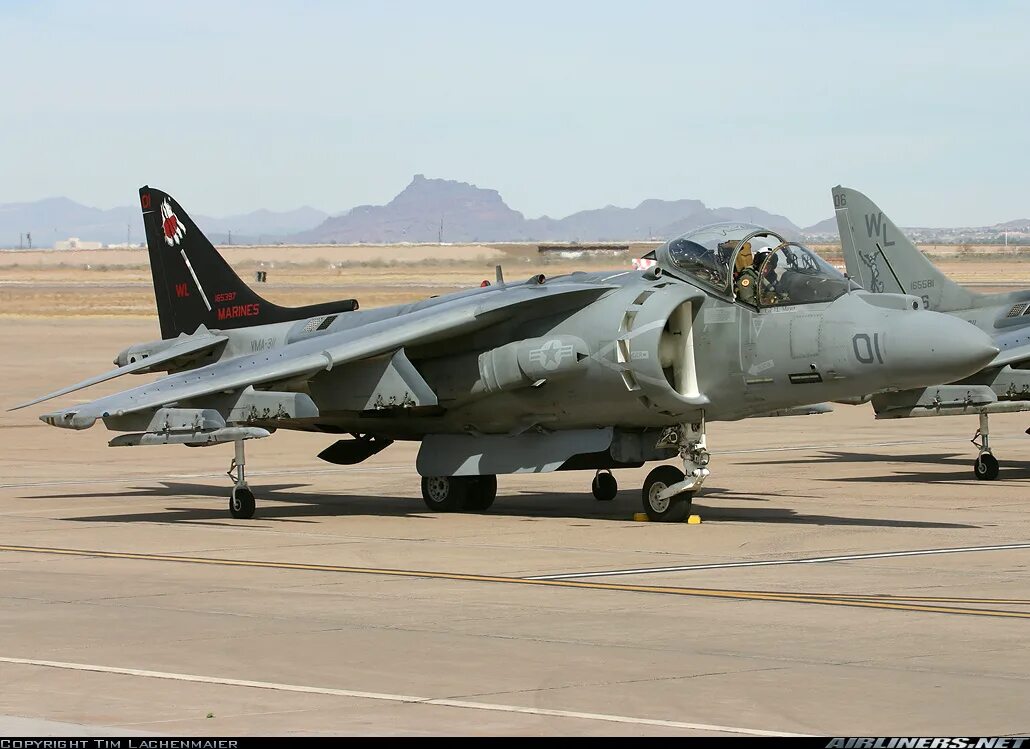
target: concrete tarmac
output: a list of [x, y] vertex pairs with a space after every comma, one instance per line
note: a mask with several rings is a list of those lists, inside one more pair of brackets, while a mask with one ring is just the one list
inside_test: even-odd
[[[0, 733], [497, 735], [1000, 735], [1030, 733], [1030, 436], [1030, 413], [992, 416], [992, 442], [1003, 469], [997, 482], [978, 482], [972, 474], [974, 417], [875, 422], [870, 407], [837, 406], [832, 414], [711, 424], [712, 476], [694, 505], [701, 525], [632, 522], [646, 469], [616, 471], [621, 490], [613, 502], [599, 503], [589, 494], [589, 472], [499, 477], [499, 499], [486, 514], [435, 514], [423, 507], [414, 465], [416, 445], [397, 444], [357, 467], [331, 466], [314, 458], [332, 437], [284, 433], [248, 445], [248, 473], [259, 502], [255, 519], [235, 522], [227, 514], [229, 447], [110, 449], [102, 426], [80, 433], [47, 428], [37, 414], [144, 381], [131, 377], [0, 417], [0, 716]], [[0, 405], [4, 408], [104, 370], [118, 349], [157, 336], [153, 319], [8, 319], [0, 330]]]

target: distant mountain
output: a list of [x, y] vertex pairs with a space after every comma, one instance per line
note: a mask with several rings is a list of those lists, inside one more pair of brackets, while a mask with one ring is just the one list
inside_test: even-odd
[[276, 240], [308, 229], [319, 225], [329, 217], [329, 213], [307, 206], [290, 211], [278, 212], [261, 209], [250, 213], [220, 218], [197, 216], [195, 220], [204, 232], [212, 241], [221, 242], [220, 236], [228, 237], [228, 233], [232, 232], [234, 242], [250, 239], [256, 242]]
[[819, 222], [811, 226], [802, 229], [802, 234], [806, 237], [827, 237], [838, 238], [838, 229], [835, 217], [830, 217]]
[[505, 204], [498, 192], [467, 183], [441, 179], [428, 179], [419, 173], [402, 192], [384, 206], [361, 205], [345, 215], [330, 218], [314, 229], [291, 237], [292, 241], [350, 243], [435, 242], [441, 237], [447, 242], [508, 241], [613, 241], [671, 237], [699, 226], [720, 221], [741, 221], [759, 223], [795, 236], [800, 234], [798, 227], [784, 217], [755, 208], [708, 208], [699, 200], [646, 200], [634, 208], [610, 206], [576, 213], [561, 219], [546, 218], [528, 219]]
[[[497, 191], [464, 182], [418, 176], [386, 205], [362, 205], [335, 216], [307, 206], [283, 213], [264, 210], [221, 218], [198, 215], [193, 218], [213, 243], [344, 243], [453, 242], [540, 241], [586, 242], [667, 239], [707, 224], [723, 221], [752, 223], [772, 228], [790, 239], [838, 241], [836, 221], [832, 217], [802, 230], [787, 218], [756, 207], [707, 207], [701, 200], [645, 200], [633, 208], [613, 206], [577, 212], [563, 218], [544, 217], [529, 219], [507, 205]], [[47, 248], [68, 237], [109, 244], [144, 241], [140, 209], [130, 206], [102, 210], [82, 205], [64, 197], [0, 205], [0, 247], [18, 247], [19, 236], [31, 232], [33, 246]], [[951, 229], [904, 229], [913, 240], [923, 242], [1030, 242], [1030, 218], [988, 226]]]
[[509, 208], [495, 190], [481, 189], [468, 183], [438, 179], [428, 179], [420, 174], [414, 177], [411, 183], [385, 206], [361, 205], [340, 216], [329, 218], [315, 228], [292, 237], [296, 242], [377, 243], [418, 242], [435, 242], [442, 236], [447, 242], [496, 241], [525, 239], [525, 219], [522, 214]]
[[645, 239], [655, 235], [669, 225], [686, 217], [701, 215], [707, 210], [702, 202], [697, 200], [685, 200], [669, 201], [650, 199], [641, 203], [635, 208], [627, 208], [610, 205], [600, 209], [582, 211], [560, 219], [543, 218], [527, 221], [527, 233], [533, 238], [594, 241], [633, 239]]
[[1030, 219], [1018, 219], [997, 224], [991, 227], [1001, 231], [1012, 231], [1026, 233], [1030, 233]]
[[55, 242], [74, 236], [85, 240], [109, 243], [126, 242], [131, 232], [132, 242], [140, 242], [143, 238], [142, 218], [138, 208], [122, 207], [104, 210], [84, 206], [64, 197], [46, 199], [29, 203], [0, 204], [0, 246], [15, 247], [19, 245], [19, 235], [31, 234], [32, 246], [50, 248]]
[[661, 234], [662, 238], [670, 238], [710, 223], [729, 221], [756, 224], [760, 226], [778, 231], [788, 239], [797, 239], [802, 231], [792, 222], [784, 216], [770, 213], [755, 207], [746, 208], [724, 208], [708, 209], [680, 220], [664, 228]]
[[[75, 236], [83, 240], [108, 244], [145, 241], [140, 209], [134, 206], [126, 206], [103, 210], [82, 205], [62, 196], [26, 203], [0, 204], [0, 247], [16, 247], [29, 241], [21, 237], [30, 233], [33, 247], [50, 248], [56, 241]], [[231, 231], [233, 243], [245, 243], [249, 241], [273, 241], [318, 225], [329, 216], [325, 212], [306, 206], [292, 211], [282, 212], [259, 210], [251, 213], [223, 218], [215, 218], [199, 215], [194, 217], [201, 229], [216, 243], [225, 243]]]

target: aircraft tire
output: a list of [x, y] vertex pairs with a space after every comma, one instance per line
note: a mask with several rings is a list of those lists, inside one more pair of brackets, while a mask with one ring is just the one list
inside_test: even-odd
[[470, 487], [462, 505], [463, 510], [475, 512], [482, 512], [488, 510], [495, 500], [497, 491], [497, 480], [495, 475], [471, 476]]
[[652, 470], [645, 479], [642, 491], [642, 498], [644, 510], [651, 522], [682, 522], [688, 516], [692, 502], [693, 492], [684, 492], [663, 500], [656, 499], [656, 495], [666, 488], [683, 480], [684, 476], [683, 472], [673, 466], [667, 465], [661, 465]]
[[238, 519], [249, 519], [253, 517], [255, 513], [256, 505], [255, 498], [252, 492], [245, 486], [234, 486], [232, 490], [229, 502], [229, 509], [231, 517]]
[[976, 460], [974, 464], [974, 472], [978, 480], [996, 480], [999, 474], [999, 464], [996, 458], [990, 453], [982, 453]]
[[595, 499], [599, 501], [609, 501], [614, 500], [618, 492], [618, 484], [613, 474], [609, 472], [602, 472], [595, 475], [591, 484], [591, 490]]
[[473, 477], [458, 476], [444, 477], [435, 476], [421, 478], [421, 487], [423, 499], [428, 509], [435, 512], [455, 512], [461, 510], [470, 491]]

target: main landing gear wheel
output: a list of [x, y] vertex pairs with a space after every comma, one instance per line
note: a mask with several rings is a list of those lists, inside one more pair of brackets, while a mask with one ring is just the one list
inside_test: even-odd
[[663, 465], [657, 467], [648, 474], [643, 485], [642, 496], [644, 511], [652, 522], [682, 522], [688, 515], [691, 507], [693, 492], [683, 492], [671, 497], [659, 498], [659, 494], [667, 488], [684, 480], [684, 473], [673, 466]]
[[436, 512], [454, 512], [460, 510], [469, 491], [470, 483], [467, 477], [445, 477], [447, 476], [422, 477], [421, 485], [423, 500], [429, 509]]
[[486, 511], [493, 503], [496, 497], [497, 489], [496, 475], [480, 475], [482, 476], [462, 477], [470, 480], [469, 490], [462, 505], [462, 509], [477, 512]]
[[990, 453], [985, 452], [978, 456], [974, 464], [974, 472], [978, 480], [996, 480], [999, 474], [999, 464], [996, 458]]
[[421, 485], [424, 502], [429, 509], [436, 512], [454, 512], [463, 510], [478, 511], [485, 511], [492, 505], [496, 497], [497, 483], [495, 474], [478, 476], [422, 477]]
[[255, 498], [252, 492], [245, 486], [235, 486], [232, 490], [229, 502], [229, 509], [232, 517], [238, 519], [249, 519], [254, 516], [256, 505]]
[[455, 512], [464, 510], [475, 511], [485, 511], [492, 505], [496, 497], [497, 483], [495, 475], [480, 475], [482, 476], [423, 477], [421, 481], [422, 497], [429, 510], [436, 512]]
[[591, 483], [591, 490], [595, 499], [599, 501], [610, 501], [615, 499], [618, 491], [618, 484], [612, 473], [607, 471], [603, 471], [596, 474]]

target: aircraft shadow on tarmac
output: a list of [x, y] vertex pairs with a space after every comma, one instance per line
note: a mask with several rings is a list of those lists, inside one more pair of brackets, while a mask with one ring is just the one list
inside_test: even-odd
[[[286, 484], [253, 485], [259, 499], [257, 521], [316, 522], [319, 517], [342, 516], [379, 516], [408, 517], [425, 520], [446, 519], [451, 513], [434, 513], [426, 509], [419, 498], [408, 497], [331, 494], [301, 491], [310, 484], [290, 483]], [[247, 521], [227, 521], [224, 510], [225, 487], [220, 485], [162, 482], [158, 485], [135, 487], [119, 492], [74, 493], [31, 496], [26, 499], [138, 498], [143, 499], [209, 497], [216, 501], [205, 507], [168, 507], [159, 511], [149, 509], [139, 512], [71, 517], [67, 520], [86, 522], [199, 522], [236, 527]], [[627, 521], [641, 508], [637, 491], [624, 490], [611, 502], [599, 503], [588, 493], [542, 492], [524, 491], [511, 495], [502, 493], [486, 514], [520, 518], [528, 522], [547, 518], [566, 519]], [[979, 526], [966, 524], [919, 521], [894, 518], [872, 518], [803, 514], [786, 507], [723, 506], [718, 503], [720, 493], [732, 501], [770, 502], [784, 497], [759, 498], [738, 494], [729, 490], [713, 487], [705, 490], [705, 497], [715, 501], [695, 506], [695, 511], [709, 521], [804, 524], [840, 526], [935, 528], [974, 528]]]
[[[972, 470], [974, 454], [960, 453], [945, 454], [926, 453], [903, 455], [887, 455], [880, 453], [864, 453], [840, 451], [824, 451], [808, 458], [764, 461], [752, 461], [751, 465], [825, 465], [839, 463], [879, 463], [885, 468], [882, 472], [859, 476], [827, 477], [821, 480], [830, 481], [868, 483], [966, 483], [973, 482], [988, 485], [992, 482], [980, 482], [974, 476]], [[1002, 458], [1000, 481], [1030, 478], [1030, 461], [1016, 461]], [[889, 464], [919, 464], [950, 467], [944, 470], [932, 471], [906, 469], [902, 466]]]

